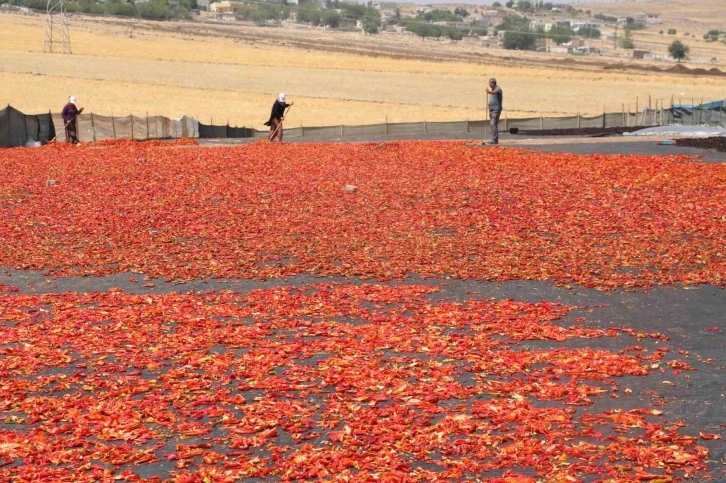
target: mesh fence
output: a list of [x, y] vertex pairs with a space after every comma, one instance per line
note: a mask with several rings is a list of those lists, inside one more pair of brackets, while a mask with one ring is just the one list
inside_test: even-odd
[[[265, 139], [270, 131], [224, 125], [204, 125], [194, 117], [171, 118], [160, 116], [138, 117], [134, 116], [118, 117], [83, 113], [78, 119], [79, 140], [87, 142], [109, 139], [169, 139], [186, 137], [193, 138], [250, 138]], [[668, 109], [645, 109], [639, 112], [616, 112], [595, 116], [536, 117], [508, 119], [506, 115], [499, 122], [499, 130], [517, 129], [525, 131], [648, 126], [674, 124], [724, 126], [726, 120], [726, 107], [721, 102], [707, 105], [678, 106]], [[491, 129], [489, 120], [473, 120], [453, 122], [416, 122], [304, 127], [284, 128], [284, 138], [308, 138], [312, 140], [384, 136], [396, 136], [436, 134], [470, 134], [486, 136]], [[0, 146], [21, 146], [31, 142], [46, 142], [58, 134], [58, 141], [65, 141], [64, 122], [59, 114], [26, 115], [9, 106], [0, 111]]]
[[[155, 139], [170, 139], [188, 137], [199, 137], [199, 124], [194, 118], [184, 117], [175, 119], [161, 116], [138, 117], [134, 116], [118, 117], [84, 113], [78, 116], [77, 122], [79, 140], [85, 142], [114, 139], [134, 139], [138, 140]], [[53, 121], [58, 133], [57, 140], [66, 142], [64, 124], [61, 114], [52, 114]]]

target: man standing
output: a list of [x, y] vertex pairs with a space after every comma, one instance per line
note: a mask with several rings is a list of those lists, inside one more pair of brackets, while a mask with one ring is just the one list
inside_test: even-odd
[[77, 117], [83, 112], [83, 108], [78, 109], [76, 105], [77, 100], [75, 96], [70, 96], [69, 101], [64, 107], [62, 111], [62, 117], [65, 126], [66, 142], [74, 144], [78, 144], [79, 142], [77, 134], [78, 133], [77, 124]]
[[276, 140], [282, 143], [283, 133], [283, 128], [282, 124], [287, 108], [293, 105], [286, 103], [286, 96], [284, 93], [280, 93], [277, 100], [273, 104], [270, 117], [268, 121], [264, 124], [270, 127], [270, 132], [268, 136], [268, 141], [272, 142]]
[[488, 96], [488, 106], [490, 117], [492, 138], [490, 144], [495, 145], [499, 143], [499, 136], [498, 123], [503, 107], [503, 93], [501, 87], [498, 86], [495, 78], [489, 78], [489, 87], [486, 91]]

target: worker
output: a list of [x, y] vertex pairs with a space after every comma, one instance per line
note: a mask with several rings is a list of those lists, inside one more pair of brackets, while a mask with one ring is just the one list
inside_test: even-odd
[[503, 107], [503, 93], [501, 87], [498, 86], [495, 78], [489, 78], [489, 88], [486, 89], [488, 100], [488, 107], [490, 116], [491, 130], [491, 142], [487, 144], [495, 145], [499, 143], [499, 136], [498, 123]]
[[268, 141], [277, 141], [282, 142], [283, 136], [283, 128], [282, 123], [284, 119], [287, 109], [295, 103], [286, 104], [286, 95], [281, 92], [272, 107], [270, 118], [265, 124], [265, 125], [270, 127], [270, 132], [268, 137]]
[[78, 116], [83, 112], [84, 108], [78, 109], [77, 106], [77, 100], [75, 96], [70, 96], [68, 102], [64, 107], [62, 111], [62, 118], [64, 122], [66, 138], [66, 142], [74, 144], [79, 144], [78, 135]]

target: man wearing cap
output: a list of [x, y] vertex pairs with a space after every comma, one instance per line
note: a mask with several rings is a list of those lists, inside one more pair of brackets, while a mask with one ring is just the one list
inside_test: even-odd
[[268, 141], [275, 141], [282, 142], [283, 134], [283, 129], [282, 122], [284, 119], [286, 109], [294, 103], [288, 104], [286, 102], [286, 96], [284, 93], [280, 93], [277, 99], [273, 104], [269, 120], [264, 124], [270, 127], [270, 132], [268, 137]]
[[501, 87], [498, 86], [495, 78], [489, 78], [489, 87], [486, 91], [488, 96], [488, 106], [490, 117], [492, 138], [490, 144], [495, 145], [499, 143], [499, 136], [498, 123], [503, 107], [503, 93]]
[[69, 101], [64, 107], [62, 111], [62, 116], [65, 126], [66, 142], [74, 144], [78, 144], [79, 142], [77, 135], [77, 117], [83, 112], [83, 108], [78, 109], [76, 105], [77, 100], [75, 96], [70, 96]]

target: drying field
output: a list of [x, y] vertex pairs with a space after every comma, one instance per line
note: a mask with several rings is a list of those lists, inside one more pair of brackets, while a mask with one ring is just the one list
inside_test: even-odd
[[343, 145], [276, 145], [261, 143], [240, 147], [199, 148], [190, 141], [171, 143], [118, 141], [3, 151], [0, 170], [7, 175], [0, 189], [0, 377], [0, 480], [23, 482], [170, 481], [175, 483], [232, 482], [242, 479], [369, 481], [459, 481], [467, 479], [503, 483], [594, 481], [702, 481], [721, 474], [723, 412], [723, 327], [726, 277], [726, 165], [704, 165], [686, 157], [588, 156], [537, 153], [505, 148], [480, 149], [449, 141]]
[[[42, 54], [43, 27], [41, 17], [22, 17], [0, 14], [0, 99], [26, 112], [59, 111], [69, 94], [77, 95], [86, 110], [105, 115], [158, 114], [170, 116], [195, 115], [205, 122], [216, 121], [261, 128], [276, 94], [284, 90], [295, 103], [288, 122], [293, 125], [359, 124], [389, 122], [483, 119], [485, 81], [495, 75], [505, 90], [505, 108], [509, 117], [590, 114], [621, 110], [624, 103], [634, 109], [637, 96], [641, 106], [650, 94], [653, 100], [675, 97], [716, 99], [723, 96], [723, 77], [692, 77], [682, 75], [608, 71], [599, 66], [574, 69], [564, 63], [545, 65], [546, 59], [521, 56], [533, 65], [515, 63], [506, 59], [483, 55], [470, 47], [446, 45], [442, 42], [412, 43], [412, 39], [405, 40], [403, 56], [388, 55], [386, 39], [370, 39], [341, 34], [339, 41], [331, 34], [320, 40], [312, 33], [282, 38], [284, 29], [239, 28], [243, 39], [233, 38], [230, 29], [214, 35], [190, 34], [191, 24], [143, 23], [144, 28], [137, 26], [133, 39], [123, 33], [136, 23], [76, 18], [72, 22], [73, 56]], [[349, 53], [367, 46], [378, 52], [376, 57]], [[435, 59], [447, 58], [460, 59], [450, 62], [421, 60], [429, 51]], [[327, 50], [307, 48], [324, 41]], [[273, 40], [266, 39], [263, 33], [274, 29]]]

